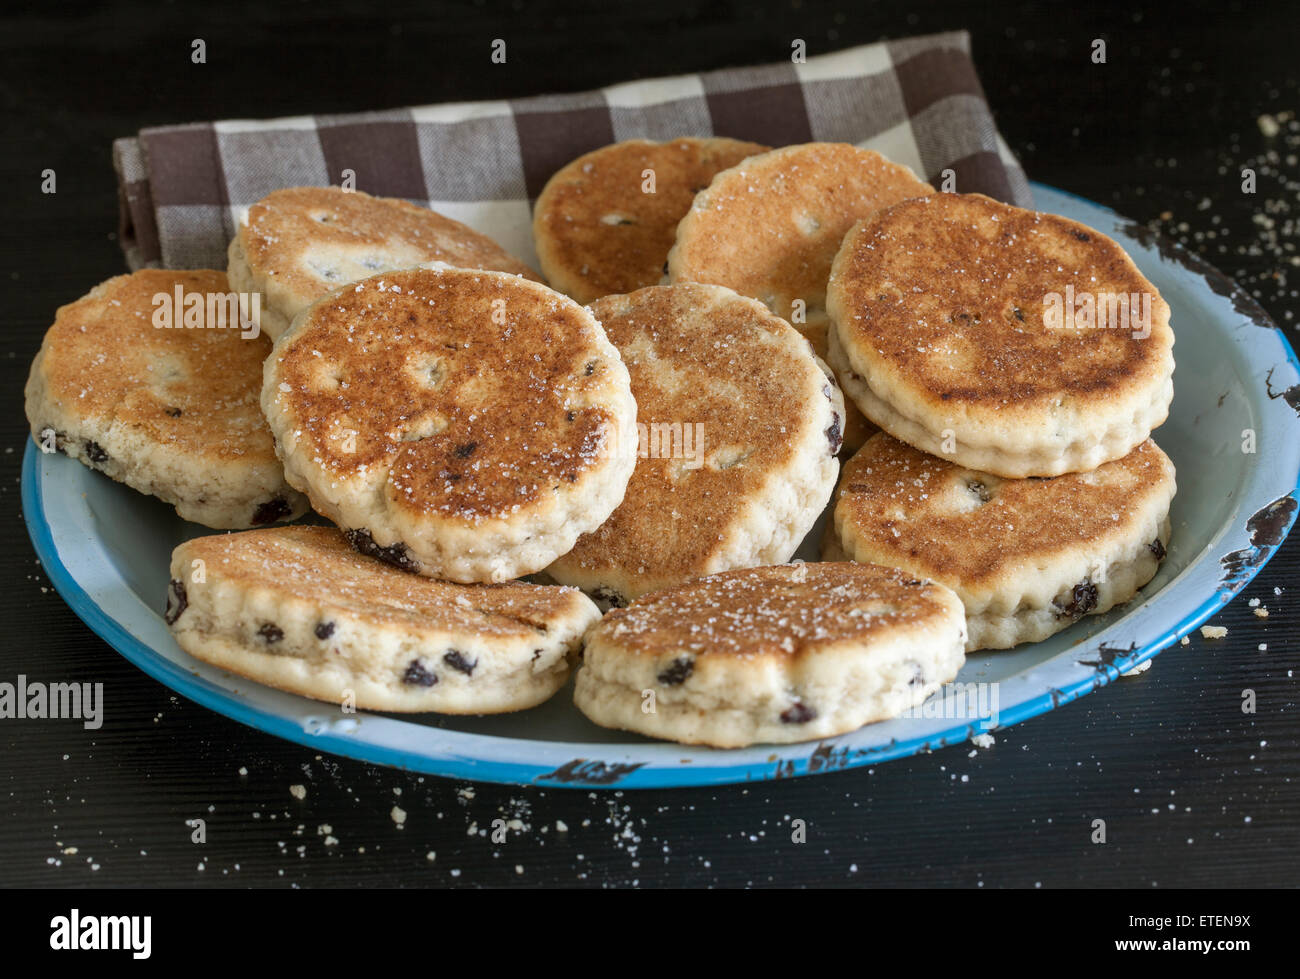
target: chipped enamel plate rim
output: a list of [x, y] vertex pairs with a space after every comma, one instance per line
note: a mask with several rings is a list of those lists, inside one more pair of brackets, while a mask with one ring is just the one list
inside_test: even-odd
[[[722, 751], [662, 743], [598, 728], [576, 712], [566, 691], [534, 711], [491, 718], [440, 718], [432, 715], [338, 714], [331, 707], [255, 684], [194, 660], [178, 649], [162, 619], [168, 555], [175, 544], [204, 530], [182, 522], [160, 502], [141, 496], [64, 457], [43, 455], [29, 440], [22, 473], [22, 505], [33, 543], [51, 583], [88, 626], [135, 665], [177, 693], [249, 726], [321, 751], [409, 770], [468, 780], [581, 788], [641, 788], [710, 785], [783, 778], [875, 764], [964, 741], [982, 730], [1010, 726], [1101, 688], [1194, 630], [1231, 599], [1259, 571], [1294, 522], [1300, 475], [1300, 365], [1284, 336], [1242, 290], [1204, 262], [1093, 203], [1042, 185], [1034, 185], [1038, 208], [1077, 220], [1118, 239], [1170, 303], [1176, 336], [1176, 395], [1171, 419], [1155, 436], [1180, 468], [1170, 554], [1156, 579], [1133, 602], [1104, 616], [1089, 617], [1054, 638], [1012, 651], [972, 655], [958, 680], [989, 684], [972, 697], [931, 698], [932, 709], [819, 742]], [[1241, 453], [1240, 432], [1256, 432], [1256, 454]], [[819, 526], [799, 554], [814, 559]], [[997, 704], [997, 723], [980, 710]]]

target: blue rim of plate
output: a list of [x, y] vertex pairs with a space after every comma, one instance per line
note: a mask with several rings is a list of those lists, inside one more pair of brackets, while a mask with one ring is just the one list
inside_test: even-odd
[[[360, 712], [348, 727], [326, 723], [302, 710], [295, 718], [252, 702], [251, 693], [218, 682], [229, 675], [194, 660], [182, 666], [149, 646], [94, 601], [61, 558], [45, 508], [40, 481], [41, 451], [28, 439], [22, 467], [21, 492], [23, 511], [34, 547], [54, 588], [86, 625], [133, 664], [176, 693], [243, 724], [315, 750], [400, 769], [472, 781], [573, 788], [673, 788], [774, 780], [874, 764], [963, 742], [986, 728], [967, 719], [920, 736], [858, 746], [874, 725], [834, 738], [791, 745], [766, 745], [724, 751], [647, 741], [643, 743], [583, 743], [509, 738], [433, 728]], [[1144, 662], [1199, 626], [1230, 601], [1266, 564], [1297, 519], [1294, 505], [1272, 540], [1260, 542], [1250, 523], [1231, 527], [1212, 556], [1218, 565], [1229, 554], [1246, 554], [1240, 573], [1219, 579], [1211, 594], [1154, 635], [1080, 673], [1075, 646], [1033, 668], [1063, 675], [1062, 681], [999, 710], [997, 729], [1004, 729], [1090, 693]], [[1218, 277], [1211, 290], [1238, 309], [1248, 307], [1256, 325], [1267, 327], [1300, 383], [1300, 361], [1285, 336], [1240, 287], [1179, 245], [1135, 241], [1133, 233], [1143, 231], [1114, 212], [1080, 196], [1033, 183], [1035, 195], [1073, 200], [1114, 223], [1108, 233], [1124, 239], [1129, 250], [1158, 251], [1163, 262], [1174, 262], [1193, 275]], [[1208, 560], [1204, 555], [1159, 590], [1152, 601], [1170, 592]], [[451, 743], [411, 749], [399, 743], [413, 735]], [[1292, 488], [1270, 502], [1300, 499], [1300, 467], [1297, 463]], [[1258, 518], [1269, 500], [1252, 513]]]

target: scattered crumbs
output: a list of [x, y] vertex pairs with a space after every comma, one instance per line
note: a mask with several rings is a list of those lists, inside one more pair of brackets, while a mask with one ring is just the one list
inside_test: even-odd
[[1267, 643], [1262, 643], [1257, 646], [1259, 652], [1267, 652], [1268, 648]]
[[407, 812], [398, 806], [394, 805], [390, 814], [393, 821], [398, 827], [403, 827], [407, 816]]
[[992, 748], [995, 744], [995, 738], [989, 732], [982, 732], [971, 737], [970, 741], [978, 748]]
[[1267, 607], [1262, 606], [1253, 609], [1253, 614], [1258, 618], [1264, 619], [1268, 618], [1269, 614]]
[[1121, 676], [1126, 677], [1130, 677], [1138, 675], [1150, 669], [1152, 663], [1149, 659], [1136, 665], [1131, 669], [1122, 673]]
[[[1172, 211], [1163, 211], [1159, 220], [1167, 225], [1163, 228], [1156, 222], [1149, 223], [1150, 229], [1168, 234], [1212, 261], [1217, 253], [1221, 265], [1257, 302], [1282, 306], [1283, 326], [1294, 320], [1295, 283], [1288, 278], [1292, 269], [1300, 267], [1300, 255], [1295, 253], [1295, 241], [1300, 225], [1293, 215], [1293, 203], [1299, 183], [1293, 176], [1300, 146], [1300, 121], [1291, 109], [1258, 115], [1255, 122], [1264, 144], [1256, 153], [1249, 152], [1259, 140], [1239, 140], [1236, 133], [1225, 144], [1219, 155], [1218, 175], [1241, 174], [1248, 170], [1258, 175], [1259, 183], [1253, 217], [1254, 230], [1243, 237], [1230, 235], [1206, 198], [1197, 210], [1209, 213], [1209, 220], [1194, 230], [1186, 220], [1174, 224]], [[1270, 258], [1264, 267], [1255, 272], [1247, 271], [1245, 259]], [[1239, 257], [1236, 266], [1223, 264], [1233, 256]], [[1178, 162], [1171, 158], [1167, 165], [1175, 167]]]
[[1190, 640], [1188, 636], [1185, 636], [1180, 639], [1180, 646], [1186, 646], [1190, 645]]
[[557, 819], [555, 825], [556, 832], [564, 833], [568, 833], [568, 825], [562, 820]]
[[436, 859], [436, 852], [431, 850], [426, 855], [426, 860], [429, 862], [434, 862]]
[[300, 784], [290, 785], [289, 792], [295, 798], [299, 800], [305, 799], [306, 793], [306, 789], [304, 785]]
[[1200, 630], [1203, 638], [1213, 640], [1223, 639], [1228, 633], [1227, 627], [1221, 626], [1202, 626]]
[[248, 771], [246, 767], [241, 766], [238, 771], [239, 776], [248, 776]]

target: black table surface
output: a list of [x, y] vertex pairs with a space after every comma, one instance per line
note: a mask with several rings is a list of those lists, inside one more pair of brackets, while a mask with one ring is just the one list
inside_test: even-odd
[[[1293, 670], [1300, 663], [1300, 534], [1217, 619], [1229, 636], [1167, 649], [1147, 672], [996, 735], [996, 746], [976, 751], [968, 744], [864, 769], [774, 783], [697, 790], [588, 792], [458, 783], [326, 756], [242, 726], [174, 695], [125, 661], [77, 619], [50, 586], [35, 558], [21, 514], [17, 477], [27, 431], [21, 401], [28, 366], [56, 307], [123, 269], [109, 141], [155, 123], [296, 114], [580, 90], [633, 78], [779, 60], [803, 37], [811, 54], [889, 37], [963, 27], [972, 31], [974, 56], [1000, 127], [1032, 178], [1085, 196], [1171, 235], [1249, 287], [1295, 344], [1297, 169], [1299, 96], [1294, 56], [1300, 11], [1293, 3], [1106, 7], [1048, 3], [777, 3], [667, 0], [621, 4], [165, 4], [137, 1], [114, 5], [46, 4], [0, 12], [4, 151], [0, 158], [7, 208], [0, 265], [8, 337], [1, 352], [0, 487], [0, 678], [105, 683], [105, 724], [93, 733], [74, 721], [0, 720], [0, 884], [48, 886], [688, 886], [945, 885], [983, 887], [1295, 885], [1300, 864], [1300, 769]], [[508, 38], [508, 63], [492, 66], [485, 53], [494, 37]], [[1240, 193], [1241, 168], [1258, 171], [1258, 194]], [[192, 39], [207, 41], [207, 65], [189, 62]], [[42, 169], [57, 171], [57, 194], [40, 193]], [[206, 819], [207, 843], [191, 843], [192, 818]], [[1091, 63], [1093, 38], [1107, 40], [1107, 63]], [[807, 822], [807, 843], [792, 844], [790, 820]], [[1257, 691], [1258, 712], [1242, 713], [1242, 689]], [[1108, 843], [1091, 842], [1097, 818], [1106, 820]], [[508, 820], [506, 841], [491, 840], [493, 820]], [[1254, 597], [1270, 610], [1265, 620], [1246, 606]]]

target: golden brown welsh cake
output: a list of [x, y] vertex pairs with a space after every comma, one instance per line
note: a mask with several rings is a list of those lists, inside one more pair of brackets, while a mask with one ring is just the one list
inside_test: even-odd
[[825, 543], [823, 553], [831, 558], [839, 545], [850, 559], [892, 565], [948, 585], [959, 595], [966, 607], [970, 650], [1005, 647], [1046, 638], [1088, 614], [1099, 614], [1130, 599], [1154, 576], [1170, 542], [1169, 508], [1176, 490], [1174, 465], [1150, 439], [1125, 456], [1091, 471], [1048, 478], [1004, 479], [933, 457], [880, 432], [844, 465], [834, 512], [835, 538]]
[[33, 363], [26, 387], [26, 409], [33, 436], [45, 451], [59, 451], [119, 481], [173, 505], [182, 518], [220, 529], [251, 527], [297, 516], [306, 510], [306, 499], [288, 485], [259, 405], [262, 362], [272, 347], [247, 320], [222, 271], [143, 270], [108, 280], [77, 301], [60, 308]]
[[[908, 167], [893, 163], [876, 152], [838, 143], [811, 143], [785, 147], [751, 158], [720, 174], [699, 194], [678, 227], [677, 240], [668, 258], [670, 281], [715, 283], [762, 301], [807, 336], [819, 356], [827, 357], [826, 287], [833, 262], [844, 236], [856, 222], [900, 201], [933, 192], [933, 188], [916, 177]], [[874, 432], [854, 410], [846, 426], [846, 449], [853, 450]]]
[[591, 312], [543, 285], [506, 273], [444, 268], [404, 270], [366, 279], [323, 298], [302, 314], [267, 359], [262, 403], [291, 483], [308, 494], [315, 509], [349, 532], [356, 546], [411, 571], [461, 582], [501, 581], [539, 571], [571, 548], [580, 534], [598, 528], [621, 501], [636, 460], [635, 404], [624, 365]]
[[612, 144], [583, 155], [557, 171], [547, 183], [537, 201], [534, 214], [534, 238], [542, 271], [553, 287], [586, 304], [605, 295], [625, 293], [660, 283], [679, 220], [687, 213], [697, 192], [707, 186], [714, 175], [747, 157], [770, 149], [764, 145], [724, 138], [683, 138], [664, 143], [632, 139]]
[[565, 683], [585, 630], [600, 617], [597, 608], [578, 590], [513, 582], [499, 585], [459, 585], [409, 575], [356, 552], [335, 528], [297, 526], [193, 539], [174, 549], [166, 619], [182, 649], [196, 658], [264, 684], [320, 700], [374, 710], [490, 713], [523, 709], [546, 700]]
[[824, 311], [827, 279], [844, 234], [859, 220], [904, 199], [933, 193], [933, 188], [917, 178], [907, 167], [891, 162], [876, 152], [840, 143], [811, 143], [780, 148], [748, 159], [719, 174], [697, 196], [677, 229], [677, 238], [668, 260], [671, 281], [721, 284], [763, 302], [777, 314], [799, 326], [795, 303], [800, 300], [809, 319]]
[[627, 364], [637, 404], [641, 454], [622, 503], [602, 526], [586, 534], [548, 569], [554, 580], [584, 588], [604, 600], [621, 605], [645, 592], [718, 571], [788, 561], [829, 500], [839, 468], [836, 459], [842, 437], [843, 401], [825, 368], [798, 333], [763, 305], [717, 285], [656, 286], [596, 301], [590, 307]]
[[862, 222], [845, 238], [831, 276], [827, 305], [834, 324], [827, 357], [847, 394], [870, 420], [903, 441], [964, 466], [1011, 478], [1088, 470], [1128, 454], [1165, 420], [1172, 397], [1173, 341], [1168, 306], [1116, 242], [1077, 222], [1002, 204], [981, 195], [938, 194], [903, 202]]
[[965, 625], [961, 602], [948, 588], [892, 568], [852, 563], [801, 563], [725, 572], [647, 595], [626, 608], [610, 611], [588, 635], [575, 687], [575, 704], [595, 723], [685, 743], [730, 747], [767, 742], [796, 742], [837, 735], [914, 707], [956, 675], [964, 661]]
[[503, 271], [537, 279], [536, 273], [504, 251], [497, 243], [463, 224], [400, 199], [383, 198], [335, 187], [295, 187], [276, 190], [250, 208], [229, 247], [229, 277], [240, 291], [262, 293], [261, 327], [275, 341], [298, 313], [326, 293], [379, 272], [437, 262], [454, 266]]

